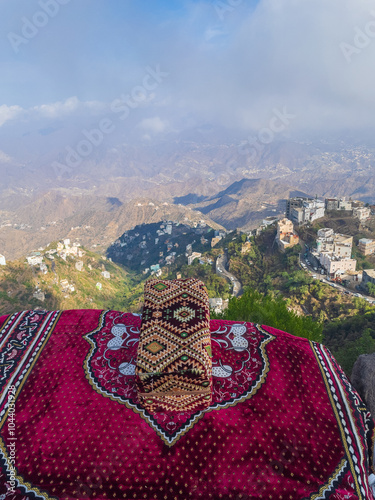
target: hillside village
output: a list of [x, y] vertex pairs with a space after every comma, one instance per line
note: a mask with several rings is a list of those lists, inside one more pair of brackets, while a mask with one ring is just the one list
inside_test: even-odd
[[[162, 273], [161, 267], [173, 265], [178, 257], [185, 256], [190, 266], [197, 258], [201, 264], [212, 264], [213, 260], [208, 257], [202, 256], [203, 252], [215, 247], [228, 232], [221, 230], [214, 230], [203, 221], [191, 226], [174, 221], [164, 221], [160, 223], [137, 226], [133, 230], [125, 232], [108, 250], [108, 256], [115, 261], [123, 264], [148, 276], [160, 277]], [[193, 246], [200, 251], [193, 251]]]
[[[86, 253], [81, 247], [80, 242], [75, 242], [71, 245], [70, 239], [64, 239], [64, 240], [57, 242], [56, 248], [45, 249], [42, 247], [37, 251], [33, 252], [26, 257], [27, 264], [33, 268], [39, 268], [40, 272], [44, 275], [48, 273], [48, 268], [44, 259], [48, 259], [52, 261], [51, 266], [51, 270], [56, 276], [54, 282], [59, 287], [65, 298], [67, 298], [68, 294], [75, 292], [75, 283], [70, 283], [66, 278], [58, 280], [56, 273], [55, 257], [58, 257], [66, 262], [68, 257], [76, 260], [75, 264], [75, 268], [79, 271], [83, 271], [84, 269], [83, 261], [75, 259], [83, 257]], [[45, 298], [45, 293], [40, 288], [36, 288], [32, 296], [42, 302], [44, 302]], [[97, 283], [97, 286], [101, 288], [101, 283]], [[102, 271], [107, 274], [110, 278], [108, 271]]]
[[[334, 232], [331, 227], [324, 227], [317, 230], [316, 237], [311, 245], [306, 245], [304, 256], [307, 262], [300, 264], [306, 269], [306, 263], [330, 281], [337, 281], [341, 283], [348, 283], [355, 282], [366, 293], [371, 293], [371, 285], [375, 285], [375, 268], [357, 270], [357, 259], [353, 257], [353, 236]], [[279, 249], [283, 251], [300, 243], [300, 239], [297, 233], [299, 229], [323, 218], [326, 213], [349, 214], [363, 225], [367, 222], [375, 219], [375, 206], [366, 206], [362, 201], [354, 201], [343, 198], [329, 198], [322, 200], [298, 197], [287, 199], [285, 218], [277, 222], [277, 234], [276, 239]], [[374, 255], [375, 250], [375, 239], [367, 238], [360, 238], [358, 242], [358, 251], [364, 256]]]
[[[18, 298], [22, 298], [19, 308], [32, 307], [56, 307], [52, 297], [58, 300], [59, 308], [75, 308], [79, 307], [96, 308], [106, 307], [112, 301], [114, 308], [138, 311], [141, 305], [138, 299], [143, 289], [143, 283], [148, 277], [165, 275], [165, 268], [173, 265], [176, 259], [186, 259], [191, 266], [195, 261], [201, 264], [208, 264], [209, 274], [216, 274], [211, 269], [215, 260], [202, 254], [204, 250], [212, 248], [225, 236], [226, 232], [213, 230], [202, 220], [193, 227], [174, 221], [165, 221], [161, 223], [137, 226], [134, 230], [126, 232], [119, 241], [110, 249], [116, 256], [116, 250], [121, 256], [125, 250], [126, 258], [125, 262], [126, 268], [113, 262], [109, 251], [108, 256], [100, 255], [83, 248], [78, 239], [73, 242], [68, 238], [38, 249], [28, 254], [23, 262], [0, 260], [5, 273], [1, 273], [3, 306], [0, 303], [0, 313], [15, 310], [13, 304], [18, 304]], [[203, 248], [202, 252], [193, 252], [192, 248], [197, 244]], [[10, 285], [11, 280], [20, 284], [17, 288]], [[216, 301], [226, 305], [220, 296]], [[147, 261], [148, 267], [144, 267]]]
[[48, 310], [81, 308], [102, 309], [108, 307], [118, 310], [126, 309], [132, 311], [138, 311], [141, 303], [139, 299], [142, 292], [141, 280], [137, 276], [112, 262], [107, 257], [88, 250], [81, 247], [78, 241], [71, 243], [68, 238], [59, 242], [52, 243], [47, 247], [31, 253], [24, 259], [8, 262], [0, 268], [0, 314], [10, 313], [19, 310], [44, 308]]

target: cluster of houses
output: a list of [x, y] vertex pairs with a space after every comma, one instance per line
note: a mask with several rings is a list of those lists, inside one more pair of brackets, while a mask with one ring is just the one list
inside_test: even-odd
[[352, 215], [362, 221], [367, 220], [370, 216], [375, 214], [375, 206], [366, 206], [362, 201], [343, 198], [327, 198], [323, 200], [304, 197], [294, 197], [286, 200], [286, 217], [295, 224], [300, 225], [311, 223], [320, 218], [324, 217], [326, 211], [342, 211], [351, 212]]
[[44, 258], [42, 255], [40, 251], [36, 252], [33, 252], [28, 256], [26, 258], [28, 265], [34, 267], [39, 265], [40, 266], [43, 262]]
[[75, 287], [74, 284], [68, 283], [70, 282], [66, 279], [60, 281], [60, 286], [63, 293], [71, 293], [75, 291]]
[[[44, 248], [40, 248], [38, 251], [32, 252], [26, 257], [27, 262], [29, 266], [40, 266], [41, 272], [45, 274], [49, 271], [44, 261], [44, 257], [54, 261], [56, 255], [66, 261], [68, 256], [75, 258], [80, 258], [85, 255], [85, 251], [80, 248], [80, 243], [76, 242], [71, 246], [70, 239], [66, 239], [57, 243], [57, 249], [52, 249], [46, 250], [42, 256]], [[83, 262], [79, 260], [76, 264], [77, 270], [83, 270]]]
[[[295, 230], [295, 225], [299, 226], [316, 220], [324, 216], [325, 211], [338, 210], [351, 211], [353, 216], [363, 221], [375, 214], [375, 206], [366, 207], [363, 202], [342, 198], [331, 198], [323, 200], [298, 197], [287, 199], [286, 208], [286, 217], [279, 221], [276, 217], [269, 217], [263, 221], [261, 229], [271, 224], [277, 223], [276, 242], [280, 250], [284, 252], [288, 248], [299, 244], [299, 238]], [[353, 236], [334, 233], [333, 229], [329, 228], [318, 229], [316, 244], [316, 249], [310, 252], [313, 265], [320, 268], [322, 273], [333, 279], [340, 277], [350, 280], [375, 283], [375, 271], [370, 269], [360, 272], [356, 271], [357, 260], [352, 258]], [[375, 254], [375, 239], [363, 238], [359, 240], [358, 249], [365, 256]]]
[[[212, 265], [213, 261], [211, 258], [203, 256], [203, 258], [201, 253], [197, 252], [193, 252], [192, 247], [196, 240], [186, 246], [186, 250], [185, 255], [188, 260], [188, 265], [191, 265], [197, 258], [201, 265], [206, 264]], [[212, 249], [217, 244], [226, 234], [226, 232], [222, 230], [215, 230], [214, 235], [211, 239], [210, 245]], [[207, 244], [208, 240], [202, 236], [200, 240], [201, 244]]]
[[[310, 260], [315, 269], [320, 268], [322, 274], [326, 274], [328, 278], [362, 283], [362, 289], [368, 283], [375, 284], [375, 269], [366, 269], [362, 271], [356, 271], [357, 260], [352, 258], [353, 236], [336, 233], [330, 228], [323, 228], [318, 230], [316, 242], [316, 249], [310, 252]], [[277, 232], [276, 241], [281, 251], [285, 251], [286, 248], [296, 245], [299, 241], [298, 235], [296, 235], [292, 222], [285, 218], [277, 222]], [[366, 238], [359, 240], [358, 248], [365, 256], [375, 254], [375, 240]]]
[[[50, 249], [45, 251], [43, 256], [41, 252], [43, 252], [45, 248], [41, 248], [36, 252], [32, 252], [26, 257], [27, 263], [31, 266], [40, 266], [40, 270], [46, 274], [47, 272], [47, 268], [43, 261], [45, 257], [53, 261], [56, 255], [66, 261], [67, 257], [70, 256], [74, 258], [78, 257], [82, 257], [85, 255], [85, 251], [79, 248], [81, 245], [77, 242], [70, 246], [70, 239], [66, 239], [62, 241], [57, 243], [57, 249]], [[83, 261], [76, 262], [76, 267], [79, 271], [83, 269]]]
[[[375, 269], [368, 269], [361, 271], [356, 271], [357, 260], [352, 258], [353, 236], [336, 233], [330, 228], [323, 228], [318, 230], [316, 242], [316, 250], [312, 250], [309, 257], [315, 269], [320, 268], [322, 274], [326, 274], [331, 279], [343, 279], [350, 281], [362, 282], [362, 286], [369, 282], [375, 285]], [[277, 229], [276, 242], [283, 253], [286, 249], [299, 243], [299, 238], [295, 231], [292, 220], [285, 218], [277, 222]], [[365, 255], [375, 254], [375, 240], [366, 238], [359, 239], [358, 249]]]
[[[72, 244], [69, 238], [57, 242], [57, 248], [44, 251], [44, 248], [40, 248], [38, 251], [32, 252], [26, 257], [27, 262], [29, 266], [36, 267], [38, 266], [41, 273], [46, 274], [48, 273], [48, 268], [43, 259], [46, 258], [52, 261], [52, 271], [54, 271], [55, 265], [55, 257], [57, 256], [66, 261], [68, 256], [74, 259], [82, 258], [86, 252], [81, 247], [80, 243], [76, 242]], [[59, 283], [61, 291], [66, 294], [73, 293], [75, 290], [75, 285], [71, 283], [66, 279], [64, 279], [59, 282], [57, 280], [54, 282]], [[32, 296], [42, 302], [45, 300], [45, 293], [37, 286]], [[81, 272], [84, 271], [84, 264], [82, 260], [77, 260], [75, 263], [75, 269]], [[102, 277], [107, 280], [111, 279], [111, 274], [104, 269], [101, 273]], [[102, 284], [97, 282], [96, 286], [100, 291], [102, 288]], [[91, 264], [88, 264], [88, 268], [92, 270]]]
[[[14, 229], [21, 230], [27, 230], [32, 229], [32, 226], [27, 224], [21, 223], [12, 223], [11, 221], [7, 220], [1, 223], [0, 224], [0, 229], [4, 228], [5, 227], [13, 227]], [[42, 228], [40, 229], [44, 229], [46, 228]]]
[[[161, 276], [162, 272], [160, 266], [162, 264], [170, 265], [174, 263], [177, 253], [173, 248], [178, 248], [178, 243], [173, 244], [167, 240], [166, 243], [168, 255], [163, 259], [163, 252], [161, 252], [159, 262], [143, 269], [143, 274], [149, 273], [158, 277]], [[175, 221], [163, 221], [156, 231], [156, 237], [152, 238], [151, 232], [142, 236], [142, 240], [138, 245], [140, 249], [144, 250], [146, 254], [150, 253], [147, 249], [148, 245], [147, 239], [152, 239], [154, 241], [154, 245], [158, 245], [160, 238], [164, 235], [172, 235], [173, 227], [174, 224], [179, 225], [179, 222]], [[128, 231], [123, 234], [123, 236], [113, 244], [113, 247], [125, 248], [140, 236], [139, 231], [132, 234]], [[128, 253], [126, 257], [130, 262], [133, 258], [133, 253]], [[141, 261], [141, 265], [145, 264], [146, 260], [145, 259]], [[143, 205], [139, 204], [137, 205], [141, 206]]]
[[150, 272], [150, 275], [156, 275], [154, 276], [159, 277], [162, 275], [162, 271], [159, 263], [152, 265], [148, 268], [145, 268], [143, 272], [143, 274], [146, 274]]
[[[162, 221], [154, 234], [149, 232], [143, 236], [138, 228], [136, 232], [132, 231], [128, 231], [118, 240], [112, 245], [114, 251], [119, 257], [124, 250], [120, 250], [130, 246], [134, 249], [134, 243], [143, 251], [144, 257], [140, 262], [141, 267], [148, 261], [146, 256], [153, 245], [159, 245], [162, 241], [166, 250], [159, 251], [159, 258], [157, 262], [143, 269], [143, 274], [149, 274], [158, 277], [162, 274], [161, 266], [166, 265], [172, 265], [177, 257], [181, 255], [181, 243], [176, 242], [172, 243], [172, 239], [166, 236], [175, 236], [181, 234], [187, 234], [181, 232], [183, 225], [178, 221]], [[206, 222], [202, 220], [190, 228], [195, 238], [185, 246], [185, 256], [187, 257], [188, 265], [192, 264], [197, 258], [201, 264], [212, 264], [213, 262], [210, 258], [202, 257], [201, 253], [193, 251], [193, 246], [198, 240], [203, 245], [210, 245], [212, 249], [226, 234], [226, 231], [220, 230], [214, 231], [213, 236], [207, 239], [208, 226]], [[132, 261], [136, 253], [133, 251], [126, 254], [125, 259]], [[175, 232], [180, 225], [180, 232]], [[137, 238], [142, 240], [138, 243]]]
[[325, 204], [326, 210], [338, 210], [351, 211], [353, 216], [357, 218], [362, 221], [367, 220], [370, 216], [375, 214], [375, 206], [365, 206], [364, 202], [358, 200], [354, 200], [343, 198], [325, 198]]
[[71, 245], [70, 239], [67, 238], [62, 241], [57, 243], [57, 247], [56, 252], [59, 257], [66, 261], [66, 260], [68, 256], [82, 258], [85, 254], [85, 252], [79, 247], [81, 247], [80, 243], [76, 242]]
[[190, 255], [187, 251], [186, 254], [188, 258], [188, 265], [191, 265], [194, 261], [194, 260], [198, 259], [200, 264], [209, 264], [209, 265], [213, 264], [213, 260], [211, 258], [202, 256], [202, 254], [198, 252], [191, 252]]
[[[323, 200], [304, 197], [293, 197], [286, 200], [286, 206], [285, 219], [282, 220], [282, 225], [280, 228], [280, 238], [278, 235], [277, 243], [282, 251], [289, 246], [293, 246], [299, 242], [293, 240], [296, 234], [289, 224], [284, 220], [289, 220], [294, 224], [300, 226], [309, 223], [311, 223], [320, 218], [324, 217], [326, 209], [326, 202]], [[279, 219], [277, 216], [268, 216], [263, 220], [261, 225], [255, 230], [255, 234], [258, 234], [268, 226], [278, 223]]]
[[326, 272], [327, 276], [334, 278], [339, 276], [355, 273], [357, 260], [352, 258], [353, 236], [336, 233], [330, 228], [323, 228], [318, 230], [316, 244], [316, 250], [311, 252], [317, 259], [320, 265]]
[[[316, 251], [311, 252], [318, 262], [329, 278], [334, 279], [339, 278], [350, 282], [351, 281], [360, 283], [364, 290], [367, 283], [371, 283], [375, 285], [375, 269], [365, 269], [361, 271], [356, 270], [357, 260], [352, 258], [352, 253], [353, 237], [348, 235], [334, 233], [331, 228], [323, 228], [318, 231], [316, 243]], [[358, 249], [365, 255], [370, 255], [375, 253], [375, 240], [364, 238], [359, 240]]]

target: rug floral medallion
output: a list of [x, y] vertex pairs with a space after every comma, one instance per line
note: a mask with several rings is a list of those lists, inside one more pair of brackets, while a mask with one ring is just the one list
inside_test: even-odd
[[149, 413], [139, 404], [135, 384], [135, 368], [140, 329], [139, 324], [129, 324], [129, 314], [113, 317], [113, 312], [106, 312], [102, 315], [99, 327], [84, 337], [92, 345], [85, 362], [85, 370], [87, 378], [95, 391], [131, 409], [148, 423], [168, 446], [172, 446], [208, 412], [234, 406], [252, 397], [265, 381], [269, 370], [269, 362], [267, 354], [267, 345], [275, 337], [258, 326], [245, 323], [230, 323], [212, 324], [211, 335], [213, 375], [213, 400], [211, 406], [206, 410], [194, 413], [187, 412], [173, 413]]

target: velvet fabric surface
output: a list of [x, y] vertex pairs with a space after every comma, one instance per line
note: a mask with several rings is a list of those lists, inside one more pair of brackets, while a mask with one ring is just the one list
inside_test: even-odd
[[135, 365], [141, 318], [137, 315], [113, 311], [73, 310], [62, 312], [28, 311], [0, 318], [0, 500], [53, 499], [243, 499], [329, 499], [334, 500], [373, 499], [369, 483], [374, 435], [374, 423], [368, 411], [326, 348], [269, 327], [249, 323], [210, 320], [212, 350], [213, 380], [212, 403], [208, 409], [193, 413], [149, 413], [139, 404], [135, 383]]

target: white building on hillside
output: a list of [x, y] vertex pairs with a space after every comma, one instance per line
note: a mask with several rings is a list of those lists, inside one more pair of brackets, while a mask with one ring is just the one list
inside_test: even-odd
[[291, 221], [296, 224], [298, 225], [306, 223], [305, 222], [305, 215], [304, 208], [302, 207], [293, 207], [291, 210]]
[[0, 265], [6, 266], [4, 265], [6, 265], [6, 261], [5, 257], [1, 254], [0, 255]]
[[296, 224], [301, 225], [301, 224], [310, 223], [320, 218], [324, 217], [325, 213], [325, 202], [321, 200], [317, 199], [296, 197], [291, 199], [287, 200], [286, 213], [286, 217], [291, 220]]
[[325, 213], [325, 202], [321, 200], [315, 199], [311, 201], [305, 201], [303, 205], [304, 205], [305, 217], [305, 221], [310, 222], [312, 222], [320, 218], [324, 217]]
[[75, 264], [75, 268], [79, 271], [81, 271], [79, 272], [83, 271], [83, 265], [84, 265], [83, 261], [77, 261]]
[[228, 299], [224, 300], [221, 298], [211, 298], [210, 297], [209, 302], [210, 309], [219, 314], [220, 313], [224, 310], [228, 308]]
[[277, 223], [278, 219], [278, 217], [274, 216], [269, 216], [264, 219], [263, 218], [262, 225], [266, 227], [274, 224]]
[[328, 228], [323, 228], [318, 231], [318, 237], [316, 241], [317, 245], [318, 258], [320, 262], [321, 266], [325, 268], [328, 276], [334, 277], [345, 274], [348, 272], [354, 272], [356, 268], [356, 260], [351, 258], [353, 241], [353, 236], [334, 233], [332, 229]]
[[[340, 234], [333, 234], [327, 237], [320, 237], [316, 240], [318, 252], [327, 252], [337, 257], [346, 258], [350, 258], [352, 251], [353, 237], [351, 236]], [[320, 231], [324, 231], [324, 229], [318, 231], [318, 236]], [[326, 232], [325, 234], [330, 234]]]
[[359, 241], [358, 247], [361, 252], [365, 255], [375, 254], [375, 240], [366, 238], [361, 238]]
[[358, 208], [353, 208], [353, 216], [359, 219], [360, 220], [365, 220], [369, 218], [371, 214], [371, 209], [368, 207], [356, 207]]
[[340, 210], [344, 210], [348, 211], [352, 210], [352, 200], [346, 200], [346, 198], [341, 198], [338, 203], [338, 209]]
[[356, 260], [348, 258], [341, 258], [334, 256], [328, 252], [320, 253], [320, 262], [322, 266], [326, 269], [328, 275], [335, 276], [344, 274], [349, 271], [356, 271]]
[[330, 228], [321, 228], [323, 229], [319, 229], [317, 233], [318, 238], [328, 238], [334, 235], [334, 230]]
[[42, 302], [44, 302], [45, 298], [45, 295], [43, 291], [39, 289], [38, 289], [34, 291], [33, 296], [33, 297]]
[[43, 257], [41, 256], [33, 255], [28, 257], [27, 256], [27, 261], [30, 266], [34, 266], [42, 264], [43, 260]]
[[197, 252], [193, 252], [192, 254], [188, 256], [188, 265], [191, 265], [194, 260], [201, 257], [201, 253]]
[[79, 251], [78, 247], [68, 247], [70, 246], [66, 247], [65, 252], [68, 255], [74, 256], [78, 256], [78, 251]]

